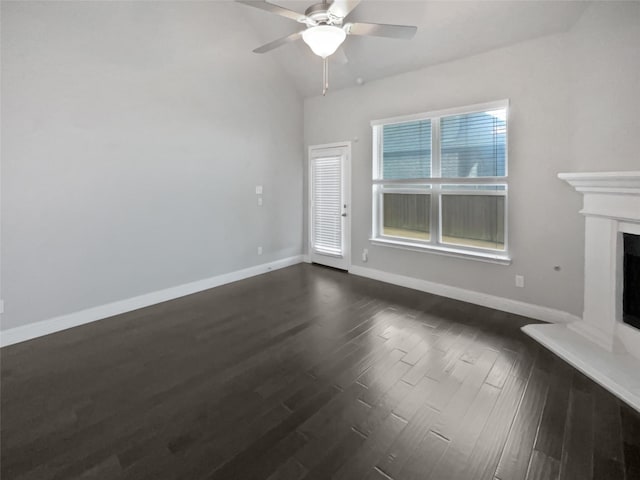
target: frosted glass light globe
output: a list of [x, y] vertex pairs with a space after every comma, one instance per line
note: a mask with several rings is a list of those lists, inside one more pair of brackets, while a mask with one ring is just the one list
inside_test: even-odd
[[341, 28], [335, 26], [325, 25], [318, 25], [307, 29], [302, 32], [303, 41], [312, 49], [313, 53], [323, 58], [325, 58], [333, 54], [344, 41], [346, 37], [346, 32]]

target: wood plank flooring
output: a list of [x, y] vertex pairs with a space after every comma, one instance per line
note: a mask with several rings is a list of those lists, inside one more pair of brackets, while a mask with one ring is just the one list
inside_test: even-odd
[[1, 350], [1, 476], [3, 480], [67, 479], [282, 479], [455, 480], [640, 479], [640, 415], [520, 332], [519, 328], [533, 320], [361, 278], [311, 264], [295, 266], [6, 348]]

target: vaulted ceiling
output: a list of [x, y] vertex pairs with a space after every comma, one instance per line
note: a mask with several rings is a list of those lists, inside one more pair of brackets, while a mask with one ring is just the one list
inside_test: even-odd
[[[543, 36], [567, 31], [573, 26], [588, 5], [586, 1], [493, 1], [363, 0], [347, 19], [351, 21], [416, 25], [419, 29], [414, 39], [408, 41], [373, 37], [348, 36], [343, 47], [349, 62], [343, 65], [332, 61], [330, 67], [330, 89], [337, 89], [355, 85], [359, 77], [365, 82], [476, 54], [500, 47]], [[317, 95], [321, 92], [322, 62], [320, 58], [312, 54], [307, 46], [300, 40], [264, 54], [277, 63], [290, 76], [299, 92], [305, 97]], [[303, 26], [291, 20], [240, 4], [236, 4], [238, 14], [244, 17], [255, 32], [255, 37], [264, 43], [300, 30]], [[271, 2], [302, 13], [309, 5], [320, 2], [294, 0], [274, 0]]]

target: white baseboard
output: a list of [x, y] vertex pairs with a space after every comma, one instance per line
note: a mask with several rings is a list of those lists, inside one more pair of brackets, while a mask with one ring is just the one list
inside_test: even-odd
[[[0, 332], [0, 346], [3, 347], [106, 318], [191, 294], [303, 262], [309, 262], [308, 255], [298, 255], [271, 262], [162, 290], [68, 314], [10, 329]], [[405, 276], [359, 266], [351, 266], [348, 273], [413, 289], [472, 303], [552, 323], [568, 323], [581, 319], [566, 312], [518, 301]]]
[[463, 301], [527, 317], [551, 323], [567, 323], [582, 319], [567, 312], [528, 303], [487, 294], [410, 277], [359, 266], [351, 266], [349, 273], [360, 276], [441, 296]]
[[191, 294], [265, 273], [303, 262], [303, 255], [298, 255], [267, 263], [185, 284], [99, 306], [5, 330], [0, 332], [0, 346], [3, 347], [99, 320]]
[[310, 255], [306, 254], [304, 255], [303, 256], [303, 260], [301, 260], [305, 263], [311, 263]]

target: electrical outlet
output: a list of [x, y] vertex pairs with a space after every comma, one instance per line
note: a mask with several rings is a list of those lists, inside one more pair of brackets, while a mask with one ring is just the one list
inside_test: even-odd
[[515, 286], [520, 288], [524, 288], [524, 276], [520, 275], [516, 275], [515, 278]]
[[259, 196], [257, 201], [257, 205], [260, 206], [264, 205], [263, 204], [263, 198], [260, 196]]
[[262, 255], [263, 251], [262, 246], [258, 246], [257, 251], [258, 255]]

